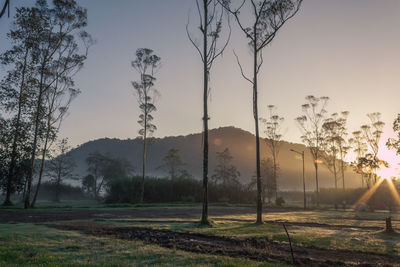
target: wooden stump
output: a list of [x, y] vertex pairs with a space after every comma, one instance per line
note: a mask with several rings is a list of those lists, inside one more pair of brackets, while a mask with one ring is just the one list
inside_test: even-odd
[[386, 220], [386, 230], [384, 230], [388, 233], [393, 233], [394, 231], [392, 227], [392, 224], [391, 217], [387, 217]]

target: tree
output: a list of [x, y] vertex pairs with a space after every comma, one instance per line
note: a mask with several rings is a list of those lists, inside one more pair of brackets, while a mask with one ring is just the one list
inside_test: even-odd
[[189, 23], [187, 23], [186, 28], [187, 34], [190, 41], [198, 52], [200, 56], [203, 66], [203, 129], [203, 204], [201, 220], [201, 224], [209, 224], [208, 217], [208, 152], [209, 148], [208, 139], [208, 120], [210, 119], [208, 113], [208, 105], [209, 85], [211, 69], [215, 60], [223, 53], [230, 40], [231, 31], [229, 31], [229, 35], [224, 43], [220, 46], [218, 42], [222, 31], [224, 9], [218, 5], [218, 0], [196, 0], [196, 3], [200, 24], [198, 28], [200, 32], [202, 40], [202, 45], [199, 45], [192, 36], [189, 31]]
[[181, 168], [184, 164], [180, 156], [179, 151], [178, 149], [171, 148], [173, 149], [168, 150], [167, 154], [166, 154], [163, 159], [163, 163], [164, 164], [159, 167], [167, 170], [169, 175], [171, 179], [171, 181], [175, 179], [180, 175], [177, 174], [181, 171], [180, 166]]
[[155, 74], [156, 70], [160, 67], [160, 62], [161, 58], [154, 54], [152, 49], [145, 48], [141, 48], [136, 50], [136, 59], [131, 64], [133, 68], [137, 71], [140, 76], [140, 80], [132, 82], [141, 113], [138, 122], [141, 127], [139, 134], [143, 140], [142, 175], [141, 196], [140, 201], [144, 202], [144, 186], [146, 170], [147, 146], [147, 140], [157, 128], [152, 122], [153, 120], [152, 112], [156, 111], [155, 101], [157, 96], [159, 95], [158, 91], [154, 87], [154, 82], [156, 81]]
[[282, 136], [282, 131], [281, 127], [284, 120], [284, 118], [279, 116], [275, 112], [276, 108], [273, 104], [268, 106], [269, 112], [269, 118], [267, 119], [260, 118], [260, 121], [263, 122], [266, 128], [265, 132], [266, 136], [265, 141], [270, 152], [273, 162], [273, 178], [275, 186], [275, 199], [279, 198], [277, 194], [278, 188], [277, 184], [278, 172], [278, 165], [277, 158], [282, 144], [281, 142]]
[[[257, 223], [262, 223], [261, 175], [260, 162], [260, 147], [258, 105], [258, 77], [263, 61], [263, 49], [272, 42], [280, 28], [299, 11], [302, 0], [243, 0], [239, 7], [233, 8], [230, 0], [218, 0], [229, 13], [232, 14], [240, 29], [248, 40], [253, 58], [253, 75], [252, 79], [248, 78], [244, 73], [243, 69], [237, 56], [236, 57], [242, 76], [253, 86], [253, 115], [255, 123], [256, 147], [256, 162], [257, 184]], [[241, 17], [241, 11], [245, 4], [249, 2], [249, 9], [251, 10], [252, 20], [249, 27], [244, 26], [243, 21], [248, 21], [248, 17], [245, 18]]]
[[365, 173], [363, 172], [363, 168], [362, 164], [360, 165], [359, 165], [361, 157], [362, 158], [364, 158], [368, 150], [368, 146], [365, 141], [361, 131], [354, 131], [352, 134], [352, 138], [349, 139], [349, 143], [352, 147], [353, 151], [354, 152], [356, 156], [355, 160], [352, 164], [353, 168], [354, 169], [356, 173], [360, 174], [362, 183], [362, 187], [364, 187]]
[[398, 114], [396, 119], [394, 120], [393, 125], [393, 129], [397, 136], [397, 140], [393, 138], [389, 138], [386, 143], [386, 146], [390, 149], [395, 150], [397, 155], [400, 155], [400, 114]]
[[238, 178], [240, 177], [240, 173], [237, 169], [232, 163], [233, 157], [230, 153], [229, 149], [225, 147], [225, 150], [221, 152], [216, 152], [217, 165], [212, 176], [213, 181], [217, 184], [219, 183], [226, 187], [233, 184], [239, 184]]
[[[261, 166], [262, 188], [262, 200], [264, 204], [265, 202], [265, 198], [269, 199], [268, 200], [268, 203], [271, 203], [271, 200], [276, 191], [277, 184], [275, 179], [274, 178], [274, 167], [273, 160], [270, 158], [265, 158], [261, 160]], [[250, 189], [257, 185], [257, 179], [256, 175], [254, 175], [249, 185]]]
[[63, 181], [67, 179], [73, 179], [74, 177], [73, 170], [76, 165], [73, 159], [68, 152], [72, 149], [68, 144], [68, 139], [64, 138], [58, 142], [55, 151], [52, 151], [58, 156], [53, 157], [48, 163], [46, 170], [47, 175], [50, 179], [50, 182], [54, 184], [56, 189], [54, 199], [58, 203], [60, 200], [60, 189]]
[[44, 98], [48, 90], [63, 76], [73, 69], [80, 66], [85, 58], [77, 58], [76, 49], [70, 50], [66, 48], [73, 47], [78, 47], [75, 40], [77, 38], [88, 37], [88, 34], [81, 30], [87, 25], [87, 13], [86, 9], [82, 8], [73, 0], [68, 1], [60, 0], [54, 0], [51, 9], [44, 0], [37, 0], [36, 7], [33, 8], [38, 15], [39, 19], [38, 27], [39, 35], [34, 41], [35, 47], [32, 52], [35, 57], [38, 61], [35, 74], [37, 83], [34, 107], [34, 111], [32, 115], [33, 135], [31, 159], [31, 170], [28, 178], [27, 189], [24, 204], [25, 208], [30, 208], [34, 203], [30, 201], [31, 190], [37, 151], [40, 143], [43, 131], [43, 119], [46, 108], [44, 106]]
[[326, 112], [325, 108], [329, 99], [328, 97], [316, 97], [312, 95], [306, 96], [306, 103], [302, 105], [302, 110], [304, 115], [296, 118], [296, 120], [302, 133], [301, 140], [307, 145], [310, 150], [314, 162], [316, 185], [316, 200], [318, 206], [319, 204], [318, 164], [322, 161], [320, 160], [322, 152], [322, 146], [324, 142], [322, 126]]
[[36, 48], [36, 41], [39, 35], [38, 27], [39, 19], [34, 9], [24, 8], [17, 8], [17, 10], [13, 24], [13, 28], [7, 35], [8, 39], [12, 42], [12, 47], [0, 56], [0, 63], [8, 68], [6, 77], [1, 81], [0, 92], [0, 99], [2, 99], [0, 105], [12, 118], [12, 129], [10, 133], [12, 137], [8, 142], [11, 144], [10, 159], [7, 163], [7, 176], [6, 197], [3, 205], [12, 205], [10, 198], [12, 194], [12, 182], [20, 178], [16, 176], [16, 170], [18, 152], [24, 150], [20, 147], [27, 142], [21, 142], [21, 139], [26, 139], [26, 136], [21, 136], [21, 132], [28, 133], [27, 129], [22, 129], [27, 126], [26, 122], [30, 109], [33, 92], [31, 88], [35, 86], [35, 82], [33, 78], [34, 67], [37, 60], [35, 56], [32, 55], [32, 51]]
[[323, 162], [334, 175], [335, 185], [336, 190], [338, 188], [337, 181], [337, 174], [341, 173], [343, 185], [343, 191], [345, 188], [345, 177], [344, 173], [346, 165], [345, 164], [345, 156], [347, 155], [349, 148], [346, 141], [347, 135], [347, 129], [346, 125], [349, 112], [345, 111], [340, 114], [334, 112], [329, 119], [328, 117], [324, 122], [322, 126], [323, 134], [322, 132], [323, 138], [322, 150], [324, 151], [321, 155]]
[[379, 149], [379, 144], [385, 123], [380, 120], [381, 114], [377, 112], [367, 114], [367, 115], [371, 123], [360, 126], [362, 131], [364, 140], [366, 141], [370, 148], [372, 153], [366, 154], [365, 159], [361, 162], [367, 163], [375, 183], [377, 182], [377, 175], [376, 171], [380, 168], [381, 165], [388, 165], [388, 163], [379, 159], [378, 157]]

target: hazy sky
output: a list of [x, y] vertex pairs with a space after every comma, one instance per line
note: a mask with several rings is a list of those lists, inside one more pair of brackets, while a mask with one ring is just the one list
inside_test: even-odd
[[[305, 95], [327, 96], [331, 98], [328, 107], [329, 113], [350, 110], [349, 123], [350, 132], [368, 122], [367, 113], [380, 111], [387, 125], [385, 135], [389, 135], [393, 120], [400, 111], [399, 105], [400, 95], [400, 0], [305, 0], [299, 14], [285, 25], [273, 42], [264, 52], [264, 63], [260, 77], [259, 96], [260, 115], [265, 117], [268, 104], [276, 105], [280, 114], [285, 117], [286, 139], [298, 143], [300, 134], [294, 120], [300, 114]], [[185, 28], [189, 13], [192, 15], [191, 29], [196, 32], [194, 0], [78, 0], [80, 4], [88, 9], [88, 30], [98, 42], [90, 51], [84, 68], [76, 77], [76, 84], [83, 92], [72, 104], [69, 115], [62, 126], [61, 135], [69, 138], [73, 146], [102, 137], [135, 138], [139, 127], [137, 123], [139, 113], [131, 84], [138, 76], [129, 65], [137, 48], [146, 47], [153, 49], [162, 59], [162, 67], [157, 75], [156, 85], [162, 96], [157, 103], [158, 110], [154, 115], [157, 128], [156, 137], [194, 133], [202, 131], [202, 66], [198, 55], [187, 38]], [[242, 79], [232, 51], [236, 51], [243, 62], [246, 72], [251, 75], [249, 65], [251, 58], [244, 37], [233, 22], [233, 38], [222, 58], [218, 59], [211, 74], [210, 128], [233, 125], [254, 133], [254, 123], [252, 115], [252, 93], [250, 85]], [[1, 18], [0, 23], [0, 53], [9, 46], [5, 37], [12, 19]], [[18, 4], [32, 4], [32, 1], [11, 1], [12, 7]]]

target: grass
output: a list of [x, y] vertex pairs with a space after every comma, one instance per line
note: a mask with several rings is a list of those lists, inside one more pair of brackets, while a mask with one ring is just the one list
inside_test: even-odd
[[[287, 243], [288, 241], [286, 234], [282, 225], [267, 223], [258, 226], [250, 221], [254, 221], [254, 214], [247, 215], [216, 217], [212, 217], [213, 223], [212, 227], [199, 227], [198, 223], [194, 220], [181, 220], [177, 218], [153, 220], [146, 223], [146, 218], [99, 220], [97, 222], [102, 223], [126, 226], [150, 227], [156, 229], [168, 229], [174, 231], [197, 233], [220, 236], [225, 236], [239, 238], [252, 238], [267, 239]], [[323, 248], [338, 249], [345, 249], [388, 254], [395, 255], [400, 255], [400, 234], [388, 234], [380, 230], [368, 230], [356, 228], [341, 228], [343, 229], [321, 227], [305, 226], [287, 226], [293, 244], [300, 246], [314, 246]], [[275, 220], [293, 222], [310, 222], [334, 225], [367, 226], [380, 226], [383, 230], [384, 222], [384, 218], [388, 215], [373, 213], [365, 213], [326, 211], [308, 211], [304, 212], [293, 212], [265, 213], [264, 220]], [[238, 219], [247, 222], [237, 222]], [[394, 227], [397, 227], [396, 221], [394, 221]], [[356, 220], [361, 217], [365, 220]], [[397, 214], [393, 218], [398, 219]]]
[[0, 224], [0, 266], [278, 266], [270, 264], [243, 259], [209, 255], [197, 254], [176, 250], [163, 248], [158, 246], [145, 244], [138, 241], [129, 241], [110, 238], [89, 236], [72, 231], [63, 231], [43, 226], [28, 224]]

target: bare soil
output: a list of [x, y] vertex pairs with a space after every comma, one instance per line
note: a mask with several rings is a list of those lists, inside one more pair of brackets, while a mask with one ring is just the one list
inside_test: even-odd
[[[72, 230], [81, 232], [85, 234], [118, 238], [126, 240], [140, 240], [146, 243], [156, 244], [163, 247], [183, 250], [198, 253], [221, 255], [233, 257], [243, 257], [260, 261], [292, 263], [289, 244], [285, 243], [279, 243], [266, 239], [254, 238], [240, 239], [229, 237], [221, 237], [191, 233], [185, 233], [166, 230], [158, 230], [140, 227], [125, 227], [84, 222], [71, 222], [67, 224], [58, 224], [48, 223], [45, 225], [64, 230]], [[326, 249], [308, 246], [304, 247], [293, 246], [294, 252], [295, 264], [301, 266], [400, 266], [400, 256], [378, 254], [374, 253], [366, 253], [358, 251], [334, 249]]]

